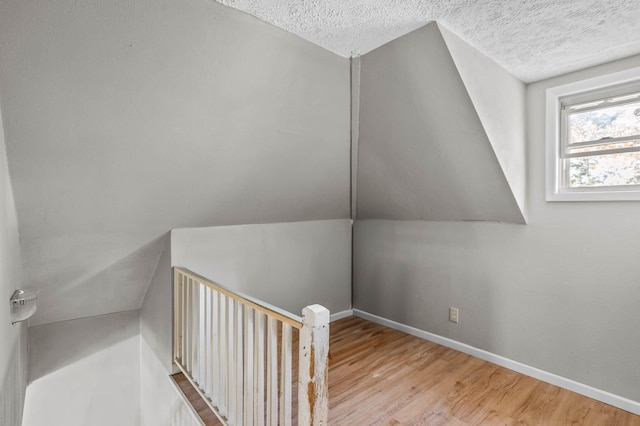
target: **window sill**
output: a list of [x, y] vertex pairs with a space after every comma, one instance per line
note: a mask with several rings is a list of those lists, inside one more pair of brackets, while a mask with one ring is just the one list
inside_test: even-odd
[[600, 201], [640, 201], [640, 189], [634, 187], [633, 189], [629, 188], [621, 189], [591, 189], [581, 190], [577, 189], [571, 190], [562, 190], [555, 192], [547, 193], [546, 198], [546, 202], [577, 202]]

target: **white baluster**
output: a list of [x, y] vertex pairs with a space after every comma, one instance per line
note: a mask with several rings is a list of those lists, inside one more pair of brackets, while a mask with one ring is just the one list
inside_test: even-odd
[[227, 410], [228, 415], [227, 418], [230, 425], [236, 425], [235, 395], [236, 389], [236, 368], [237, 358], [235, 341], [236, 333], [236, 301], [231, 298], [227, 298], [229, 302], [227, 315], [228, 321], [228, 344], [227, 348], [228, 354], [228, 359], [227, 378], [229, 383], [227, 401], [228, 399]]
[[191, 283], [192, 297], [192, 328], [191, 343], [192, 341], [191, 353], [192, 357], [191, 361], [192, 375], [194, 382], [199, 383], [199, 370], [198, 365], [199, 353], [198, 355], [199, 347], [199, 299], [198, 295], [199, 293], [198, 284], [192, 279], [190, 279]]
[[277, 426], [278, 422], [278, 368], [277, 345], [277, 338], [278, 320], [272, 317], [268, 317], [267, 344], [267, 425], [272, 426]]
[[219, 298], [219, 359], [220, 359], [219, 370], [220, 377], [219, 382], [219, 409], [222, 416], [227, 416], [227, 385], [227, 340], [228, 332], [226, 318], [227, 297], [221, 294], [220, 293]]
[[202, 348], [203, 358], [202, 362], [203, 366], [203, 389], [206, 395], [211, 399], [211, 386], [209, 370], [211, 356], [210, 351], [210, 342], [211, 318], [210, 311], [211, 309], [209, 301], [210, 299], [209, 295], [210, 289], [203, 285], [203, 289], [202, 293], [203, 299], [202, 304], [204, 308], [203, 311], [203, 315], [201, 320], [203, 324], [203, 328], [201, 332], [203, 341], [203, 350]]
[[254, 400], [254, 425], [259, 425], [261, 426], [265, 424], [265, 339], [266, 317], [264, 313], [256, 311], [255, 316], [256, 327], [255, 340], [255, 346], [256, 354], [254, 362], [255, 385]]
[[186, 278], [186, 309], [187, 313], [186, 318], [186, 338], [185, 345], [186, 347], [184, 365], [185, 369], [192, 375], [191, 362], [191, 355], [192, 335], [191, 331], [192, 325], [192, 298], [191, 283], [190, 279]]
[[255, 317], [253, 308], [245, 306], [244, 337], [244, 369], [245, 373], [244, 378], [244, 425], [252, 425], [254, 421], [254, 358], [254, 321]]
[[180, 361], [183, 366], [186, 366], [186, 356], [185, 356], [187, 348], [187, 319], [188, 315], [187, 300], [187, 288], [184, 275], [181, 275], [180, 282], [181, 280], [181, 290], [182, 294], [181, 299], [181, 305], [182, 307], [181, 312], [182, 316], [181, 325], [181, 342]]
[[292, 412], [291, 401], [292, 397], [291, 393], [292, 379], [291, 375], [292, 361], [292, 327], [288, 324], [282, 323], [281, 359], [280, 378], [280, 421], [279, 425], [284, 426], [291, 426], [292, 418]]
[[213, 289], [211, 289], [210, 296], [210, 304], [211, 308], [210, 315], [210, 349], [211, 359], [208, 361], [210, 365], [211, 400], [213, 404], [216, 408], [218, 403], [217, 394], [217, 384], [216, 371], [218, 363], [217, 354], [217, 292]]
[[236, 381], [235, 379], [236, 391], [234, 396], [236, 423], [238, 425], [244, 425], [243, 416], [244, 412], [243, 405], [244, 400], [243, 396], [244, 390], [244, 373], [243, 334], [244, 328], [243, 323], [244, 311], [242, 303], [237, 303], [235, 327], [236, 363]]

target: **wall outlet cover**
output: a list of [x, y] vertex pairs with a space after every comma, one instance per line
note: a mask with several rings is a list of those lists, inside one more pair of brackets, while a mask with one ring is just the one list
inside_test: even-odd
[[450, 307], [449, 310], [449, 321], [456, 323], [460, 322], [459, 321], [459, 309], [457, 308]]

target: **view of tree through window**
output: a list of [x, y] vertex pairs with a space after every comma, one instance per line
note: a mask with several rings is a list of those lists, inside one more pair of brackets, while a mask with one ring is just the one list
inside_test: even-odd
[[[640, 147], [640, 138], [633, 139], [634, 136], [640, 135], [640, 102], [625, 104], [605, 108], [574, 113], [568, 116], [569, 132], [569, 144], [566, 152], [573, 155], [583, 153], [584, 157], [578, 156], [568, 159], [569, 173], [569, 186], [573, 188], [640, 184], [640, 152], [610, 152], [616, 150], [622, 151]], [[627, 138], [631, 139], [606, 143], [606, 139]], [[600, 141], [596, 144], [584, 144], [584, 142]], [[606, 154], [597, 154], [608, 150]]]

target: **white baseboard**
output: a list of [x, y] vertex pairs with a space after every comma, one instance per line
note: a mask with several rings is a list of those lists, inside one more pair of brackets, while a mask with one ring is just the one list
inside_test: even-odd
[[459, 351], [537, 379], [577, 393], [638, 415], [640, 415], [640, 402], [634, 401], [552, 373], [510, 359], [451, 339], [447, 338], [365, 312], [357, 309], [353, 309], [353, 315], [406, 333]]
[[334, 322], [334, 321], [348, 317], [354, 315], [354, 311], [351, 309], [347, 310], [346, 310], [332, 314], [330, 316], [330, 322]]

